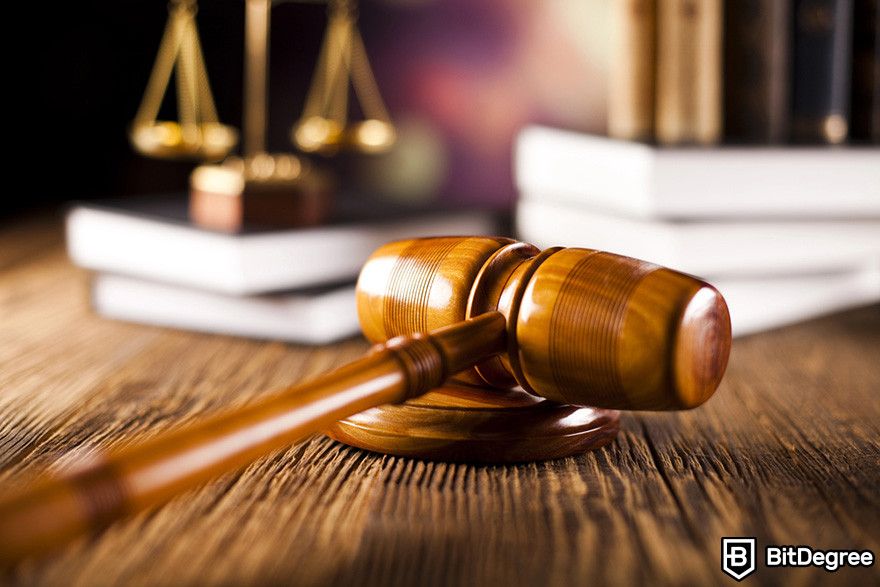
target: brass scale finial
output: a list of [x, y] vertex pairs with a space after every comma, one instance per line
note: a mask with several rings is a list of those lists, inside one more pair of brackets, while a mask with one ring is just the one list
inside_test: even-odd
[[[130, 130], [130, 140], [136, 150], [146, 156], [163, 159], [191, 159], [215, 162], [229, 155], [238, 142], [238, 131], [218, 121], [195, 20], [197, 9], [196, 0], [172, 0], [169, 6], [169, 18], [142, 102]], [[379, 153], [391, 147], [396, 139], [396, 133], [381, 96], [356, 24], [357, 14], [356, 0], [329, 0], [329, 22], [302, 116], [292, 129], [291, 140], [303, 151], [331, 155], [345, 148], [366, 153]], [[261, 162], [266, 159], [267, 79], [269, 25], [272, 0], [246, 0], [246, 71], [244, 137], [244, 155], [247, 160]], [[162, 100], [170, 85], [171, 73], [176, 70], [178, 121], [157, 120]], [[366, 119], [351, 124], [348, 117], [349, 82], [352, 86]], [[289, 161], [290, 155], [282, 154], [271, 156]]]

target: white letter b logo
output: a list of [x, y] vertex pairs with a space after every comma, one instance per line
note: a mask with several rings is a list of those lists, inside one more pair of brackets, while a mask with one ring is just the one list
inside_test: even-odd
[[730, 549], [728, 559], [730, 565], [734, 567], [742, 567], [747, 566], [749, 561], [747, 557], [748, 549], [744, 546], [732, 546]]
[[755, 559], [756, 545], [756, 538], [722, 538], [721, 559], [721, 566], [723, 571], [737, 581], [741, 580], [753, 572], [756, 567]]

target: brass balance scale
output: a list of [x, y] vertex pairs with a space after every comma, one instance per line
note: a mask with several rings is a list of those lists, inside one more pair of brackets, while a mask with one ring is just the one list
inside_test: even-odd
[[[196, 0], [172, 0], [165, 32], [141, 104], [130, 129], [129, 138], [134, 149], [145, 156], [158, 159], [203, 161], [191, 176], [191, 213], [211, 228], [236, 229], [214, 218], [228, 216], [222, 207], [236, 207], [241, 216], [242, 198], [248, 192], [280, 196], [290, 192], [326, 193], [328, 181], [324, 171], [291, 153], [268, 153], [266, 140], [267, 128], [268, 47], [272, 0], [246, 0], [245, 69], [243, 157], [230, 156], [240, 140], [238, 130], [218, 120], [195, 19], [197, 10]], [[386, 152], [396, 142], [396, 132], [378, 88], [357, 24], [357, 0], [330, 0], [328, 25], [302, 115], [291, 131], [291, 141], [303, 152], [332, 156], [344, 150], [369, 154]], [[175, 72], [178, 120], [158, 120], [161, 103], [171, 84], [171, 74]], [[322, 214], [309, 204], [293, 212], [307, 223], [320, 222]], [[350, 84], [364, 116], [362, 120], [352, 121], [349, 117]]]

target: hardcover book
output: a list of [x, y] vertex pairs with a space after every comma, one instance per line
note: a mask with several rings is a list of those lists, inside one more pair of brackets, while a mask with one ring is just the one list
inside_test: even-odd
[[612, 63], [609, 75], [608, 104], [608, 135], [621, 139], [640, 140], [653, 140], [654, 122], [655, 91], [656, 9], [656, 0], [614, 0], [612, 8]]
[[775, 222], [763, 223], [677, 223], [633, 220], [577, 209], [571, 205], [549, 205], [526, 197], [517, 204], [517, 237], [542, 247], [557, 245], [600, 249], [639, 258], [705, 277], [724, 295], [729, 307], [734, 336], [740, 336], [773, 328], [854, 306], [880, 301], [880, 221], [851, 226], [847, 223], [811, 224]]
[[840, 221], [796, 221], [792, 220], [762, 221], [668, 221], [634, 219], [566, 204], [548, 202], [537, 194], [522, 194], [517, 206], [516, 227], [518, 236], [543, 248], [557, 245], [574, 246], [605, 250], [649, 261], [703, 277], [761, 275], [782, 275], [850, 270], [872, 263], [880, 264], [880, 220]]
[[543, 127], [529, 127], [519, 135], [515, 157], [515, 181], [521, 193], [540, 195], [543, 199], [575, 204], [615, 213], [655, 219], [726, 219], [743, 218], [774, 219], [880, 218], [880, 148], [867, 146], [828, 148], [819, 146], [779, 147], [726, 146], [710, 149], [659, 147]]
[[797, 142], [822, 142], [836, 144], [844, 142], [849, 135], [851, 46], [852, 40], [852, 0], [794, 0], [793, 56], [792, 137]]
[[91, 283], [91, 300], [94, 311], [104, 317], [138, 323], [210, 333], [310, 344], [324, 344], [357, 334], [359, 327], [356, 312], [354, 285], [335, 286], [302, 291], [252, 296], [235, 296], [106, 273], [99, 273], [93, 276]]
[[722, 122], [722, 0], [665, 0], [658, 3], [656, 123], [656, 139], [663, 144], [714, 143], [720, 139]]
[[728, 302], [734, 336], [742, 336], [790, 324], [853, 307], [880, 302], [880, 266], [867, 266], [859, 270], [788, 276], [761, 276], [737, 278], [720, 278], [712, 281]]
[[790, 89], [789, 81], [790, 59], [791, 0], [742, 0], [725, 3], [724, 66], [724, 138], [731, 142], [754, 143], [779, 143], [787, 140], [789, 131]]
[[97, 204], [78, 204], [67, 213], [66, 224], [68, 253], [73, 262], [85, 268], [235, 295], [262, 293], [353, 280], [371, 252], [385, 242], [405, 238], [454, 234], [486, 235], [497, 231], [493, 213], [476, 211], [446, 211], [405, 206], [363, 198], [339, 199], [333, 219], [329, 224], [310, 228], [270, 231], [248, 231], [238, 234], [219, 233], [199, 228], [189, 222], [185, 196], [123, 199]]
[[880, 7], [877, 0], [856, 0], [854, 9], [853, 52], [853, 66], [851, 112], [851, 137], [857, 141], [880, 143]]

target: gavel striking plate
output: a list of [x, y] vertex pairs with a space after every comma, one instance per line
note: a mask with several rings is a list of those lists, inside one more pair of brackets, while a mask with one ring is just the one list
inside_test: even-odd
[[51, 477], [0, 500], [0, 565], [46, 551], [79, 535], [97, 531], [119, 517], [166, 501], [176, 494], [293, 443], [312, 432], [325, 431], [342, 442], [374, 451], [424, 458], [493, 462], [536, 460], [563, 456], [602, 446], [617, 434], [619, 410], [676, 410], [697, 407], [714, 393], [726, 368], [730, 346], [730, 319], [724, 299], [712, 286], [696, 278], [638, 260], [593, 250], [557, 248], [544, 250], [503, 238], [449, 237], [402, 241], [384, 245], [371, 256], [360, 274], [357, 291], [358, 315], [364, 335], [376, 344], [366, 356], [310, 381], [292, 386], [265, 399], [178, 430], [154, 436], [102, 456], [89, 468], [62, 477]]
[[375, 344], [413, 332], [425, 332], [496, 311], [505, 317], [505, 329], [494, 342], [498, 354], [455, 376], [452, 382], [402, 404], [377, 407], [332, 425], [328, 435], [347, 444], [374, 451], [428, 459], [495, 462], [526, 461], [560, 457], [599, 447], [613, 439], [619, 427], [618, 409], [685, 409], [701, 404], [715, 391], [726, 367], [731, 329], [725, 302], [714, 288], [692, 277], [634, 259], [591, 250], [553, 248], [542, 252], [532, 245], [501, 238], [433, 238], [389, 243], [375, 252], [362, 269], [357, 288], [358, 313], [364, 335]]

